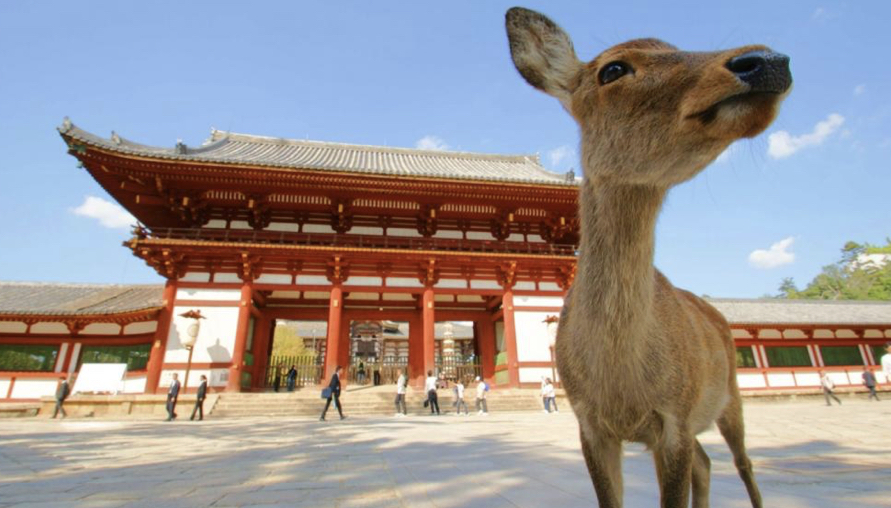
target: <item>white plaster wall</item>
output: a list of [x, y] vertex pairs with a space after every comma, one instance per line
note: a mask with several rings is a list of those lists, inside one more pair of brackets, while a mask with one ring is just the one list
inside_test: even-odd
[[236, 273], [216, 273], [214, 276], [214, 282], [221, 283], [243, 283]]
[[206, 272], [189, 272], [179, 279], [179, 281], [184, 282], [208, 282], [210, 278], [210, 273]]
[[747, 388], [762, 388], [766, 387], [764, 377], [759, 373], [756, 374], [740, 373], [736, 375], [739, 387], [744, 389]]
[[[69, 347], [69, 343], [62, 343], [59, 352], [54, 370], [57, 374], [62, 372], [63, 367], [66, 357], [67, 352]], [[0, 392], [0, 395], [2, 395], [2, 392]]]
[[91, 323], [86, 326], [81, 333], [85, 335], [118, 335], [121, 331], [121, 326], [113, 323]]
[[304, 298], [309, 299], [330, 299], [331, 292], [326, 291], [320, 291], [316, 292], [312, 291], [308, 291], [304, 293]]
[[821, 382], [819, 373], [813, 372], [808, 372], [806, 373], [796, 373], [796, 379], [799, 385], [804, 386], [821, 386]]
[[539, 235], [535, 234], [531, 234], [527, 235], [527, 241], [529, 242], [533, 242], [540, 243], [544, 242], [543, 238]]
[[291, 275], [285, 274], [262, 274], [254, 281], [257, 283], [282, 284], [291, 284]]
[[462, 279], [440, 279], [437, 284], [434, 285], [435, 288], [459, 288], [463, 289], [467, 287], [467, 282]]
[[519, 281], [515, 283], [513, 290], [535, 290], [536, 288], [535, 282], [531, 281]]
[[188, 351], [182, 346], [181, 337], [187, 337], [187, 329], [195, 321], [179, 315], [191, 309], [199, 310], [206, 319], [202, 319], [199, 332], [193, 354], [192, 361], [198, 363], [230, 362], [234, 345], [239, 311], [238, 307], [184, 307], [176, 306], [174, 310], [174, 315], [168, 335], [167, 349], [165, 355], [164, 363], [184, 363], [188, 361]]
[[138, 376], [136, 377], [129, 377], [124, 381], [123, 392], [126, 393], [145, 393], [146, 376]]
[[422, 235], [418, 233], [417, 229], [397, 228], [388, 228], [388, 236], [407, 237], [421, 237]]
[[266, 229], [272, 231], [299, 232], [299, 224], [293, 223], [271, 222]]
[[563, 304], [563, 298], [559, 297], [527, 296], [514, 296], [514, 304], [515, 308], [520, 307], [545, 307], [562, 308]]
[[[208, 386], [217, 387], [224, 387], [228, 384], [229, 369], [190, 369], [189, 374], [189, 388], [197, 388], [200, 383], [200, 376], [205, 375], [208, 379]], [[178, 373], [180, 383], [184, 383], [185, 379], [185, 369], [181, 370], [163, 370], [160, 377], [159, 383], [159, 387], [166, 391], [169, 387], [172, 381], [172, 373]]]
[[353, 276], [355, 277], [350, 277], [342, 284], [345, 286], [381, 286], [383, 283], [383, 279], [380, 277], [362, 276]]
[[127, 324], [124, 328], [124, 334], [127, 335], [143, 334], [148, 333], [154, 333], [157, 329], [158, 321], [148, 321], [146, 322], [139, 322]]
[[472, 240], [494, 240], [495, 238], [489, 232], [469, 231], [467, 233], [467, 239]]
[[336, 232], [328, 225], [310, 224], [305, 224], [303, 227], [303, 233], [315, 233], [332, 234]]
[[767, 373], [768, 381], [771, 387], [795, 387], [795, 381], [791, 373]]
[[208, 228], [226, 228], [226, 221], [221, 219], [213, 219], [208, 221], [208, 223], [203, 227]]
[[544, 291], [562, 291], [559, 285], [553, 282], [539, 282], [539, 290]]
[[33, 399], [39, 398], [45, 396], [54, 396], [57, 386], [58, 380], [55, 376], [51, 379], [38, 379], [18, 378], [13, 387], [12, 398]]
[[440, 230], [432, 237], [437, 238], [460, 239], [462, 239], [464, 234], [460, 231], [450, 230]]
[[375, 236], [383, 235], [383, 228], [379, 227], [354, 227], [346, 234], [365, 235], [377, 235]]
[[519, 369], [520, 383], [540, 383], [542, 377], [551, 378], [555, 381], [553, 378], [556, 373], [556, 368], [553, 372], [550, 368], [532, 368], [524, 367]]
[[208, 379], [208, 385], [216, 387], [224, 387], [228, 384], [229, 374], [229, 369], [211, 369]]
[[0, 399], [6, 398], [9, 391], [9, 387], [11, 380], [12, 379], [0, 379]]
[[197, 289], [183, 288], [177, 289], [176, 300], [202, 300], [225, 301], [239, 301], [241, 296], [240, 291], [236, 290]]
[[254, 229], [249, 225], [248, 221], [234, 220], [230, 222], [230, 228], [233, 229]]
[[322, 285], [326, 286], [330, 285], [330, 283], [325, 276], [317, 275], [298, 275], [296, 279], [296, 283], [300, 285]]
[[500, 285], [495, 281], [486, 280], [471, 280], [470, 285], [471, 289], [494, 289], [498, 290], [502, 289]]
[[[24, 322], [10, 321], [0, 321], [0, 332], [5, 333], [25, 333], [27, 330], [27, 326]], [[1, 394], [4, 396], [6, 394]]]
[[68, 334], [70, 333], [67, 327], [64, 323], [42, 322], [34, 324], [31, 328], [31, 333], [38, 334], [44, 333], [47, 334]]
[[392, 287], [406, 287], [419, 288], [423, 286], [418, 279], [414, 278], [405, 278], [393, 277], [386, 279], [386, 285]]
[[518, 353], [518, 358], [520, 362], [531, 361], [550, 361], [549, 337], [547, 330], [547, 325], [542, 321], [550, 314], [545, 312], [520, 312], [515, 310], [515, 319]]

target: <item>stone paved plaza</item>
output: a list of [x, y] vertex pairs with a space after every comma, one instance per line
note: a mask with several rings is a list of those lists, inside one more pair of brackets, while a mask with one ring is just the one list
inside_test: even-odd
[[[461, 417], [349, 418], [343, 422], [256, 418], [192, 422], [14, 419], [0, 420], [0, 507], [182, 507], [283, 506], [312, 507], [591, 507], [597, 504], [578, 448], [577, 425], [571, 413], [549, 415], [538, 413]], [[891, 400], [873, 403], [851, 398], [841, 406], [825, 407], [821, 400], [746, 403], [748, 443], [767, 507], [891, 507]], [[720, 435], [710, 430], [701, 439], [713, 462], [712, 507], [749, 507]], [[624, 470], [626, 507], [658, 506], [652, 463], [640, 446], [627, 447]]]

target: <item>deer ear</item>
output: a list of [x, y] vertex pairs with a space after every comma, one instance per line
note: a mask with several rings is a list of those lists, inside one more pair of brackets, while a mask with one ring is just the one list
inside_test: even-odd
[[555, 97], [569, 110], [569, 105], [573, 79], [581, 67], [581, 63], [576, 56], [571, 39], [561, 28], [548, 18], [537, 12], [515, 6], [506, 13], [506, 27], [512, 59], [518, 71], [530, 85]]

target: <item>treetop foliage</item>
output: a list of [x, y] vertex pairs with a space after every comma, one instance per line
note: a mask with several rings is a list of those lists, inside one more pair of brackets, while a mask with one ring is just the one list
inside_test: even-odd
[[792, 278], [784, 278], [780, 284], [778, 298], [797, 299], [854, 300], [891, 300], [891, 238], [886, 238], [886, 244], [881, 246], [849, 241], [841, 248], [841, 257], [838, 262], [823, 267], [822, 271], [803, 290], [798, 290]]

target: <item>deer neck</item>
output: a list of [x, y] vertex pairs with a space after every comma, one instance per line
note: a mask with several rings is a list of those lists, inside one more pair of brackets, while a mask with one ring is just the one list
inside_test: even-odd
[[654, 186], [619, 184], [601, 179], [586, 179], [580, 196], [581, 218], [581, 234], [578, 276], [582, 284], [574, 284], [574, 290], [583, 292], [576, 301], [581, 303], [593, 329], [606, 345], [633, 347], [634, 339], [642, 335], [651, 322], [655, 289], [653, 260], [655, 245], [655, 228], [659, 212], [667, 190]]

